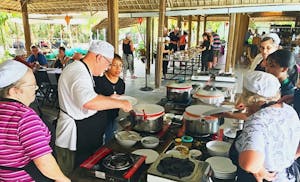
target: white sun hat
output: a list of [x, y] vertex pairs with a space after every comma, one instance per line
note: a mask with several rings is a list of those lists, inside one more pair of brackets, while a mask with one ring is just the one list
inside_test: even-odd
[[274, 97], [277, 95], [280, 90], [280, 85], [281, 87], [279, 80], [273, 75], [272, 74], [260, 71], [251, 71], [247, 73], [244, 78], [244, 88], [248, 89], [247, 90], [257, 94], [264, 97], [269, 98]]
[[28, 67], [24, 64], [14, 60], [7, 60], [7, 61], [1, 64], [0, 65], [0, 88], [3, 88], [8, 86], [16, 82], [22, 78], [26, 73], [28, 71]]

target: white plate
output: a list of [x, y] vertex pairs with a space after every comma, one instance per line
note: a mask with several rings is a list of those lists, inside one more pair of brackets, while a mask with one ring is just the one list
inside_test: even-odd
[[237, 168], [232, 162], [229, 158], [216, 156], [215, 157], [211, 157], [206, 160], [210, 165], [214, 173], [214, 175], [216, 178], [223, 179], [231, 179], [235, 177], [235, 175]]
[[126, 100], [130, 102], [132, 106], [133, 105], [136, 105], [138, 101], [136, 98], [130, 96], [122, 95], [119, 97], [117, 98], [121, 100]]
[[159, 156], [159, 154], [155, 151], [151, 149], [138, 149], [140, 150], [136, 150], [131, 153], [134, 154], [139, 155], [146, 156], [146, 160], [145, 162], [146, 164], [150, 164], [154, 162]]
[[147, 115], [153, 115], [157, 114], [162, 113], [164, 112], [164, 108], [162, 106], [155, 104], [138, 104], [134, 106], [134, 111], [139, 115], [143, 115], [145, 111], [146, 116]]

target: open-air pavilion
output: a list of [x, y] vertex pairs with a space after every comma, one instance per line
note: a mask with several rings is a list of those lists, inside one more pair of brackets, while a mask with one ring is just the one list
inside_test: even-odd
[[[146, 38], [146, 57], [150, 60], [152, 56], [151, 52], [153, 49], [152, 31], [158, 31], [157, 57], [155, 73], [156, 76], [155, 83], [156, 88], [160, 86], [161, 78], [161, 73], [163, 30], [164, 25], [167, 25], [168, 17], [176, 17], [178, 20], [178, 26], [180, 27], [183, 16], [191, 25], [191, 21], [204, 22], [204, 30], [197, 29], [196, 41], [199, 42], [199, 32], [204, 32], [207, 19], [217, 16], [229, 21], [229, 32], [227, 44], [226, 70], [228, 71], [231, 67], [234, 67], [236, 61], [242, 55], [242, 51], [243, 38], [248, 28], [249, 18], [259, 18], [267, 20], [281, 19], [282, 20], [291, 20], [299, 24], [299, 16], [300, 0], [258, 0], [254, 1], [246, 0], [158, 0], [90, 0], [86, 1], [74, 0], [64, 0], [60, 1], [56, 0], [43, 1], [37, 0], [5, 0], [0, 2], [0, 10], [11, 12], [22, 12], [25, 37], [25, 41], [27, 52], [31, 44], [30, 35], [30, 29], [28, 21], [28, 14], [66, 14], [74, 12], [89, 12], [93, 14], [99, 11], [108, 11], [107, 18], [104, 26], [107, 26], [107, 40], [115, 46], [118, 53], [118, 29], [124, 26], [119, 17], [135, 18], [142, 17], [146, 18], [147, 25]], [[159, 16], [159, 26], [158, 30], [153, 30], [151, 22], [151, 17]], [[125, 20], [130, 22], [130, 19]]]

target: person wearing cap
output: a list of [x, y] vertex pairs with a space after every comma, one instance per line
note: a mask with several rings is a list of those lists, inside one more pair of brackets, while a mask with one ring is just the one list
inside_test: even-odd
[[244, 78], [244, 85], [242, 95], [243, 102], [247, 108], [249, 116], [245, 122], [243, 130], [239, 132], [230, 150], [229, 155], [233, 162], [238, 167], [237, 172], [237, 182], [263, 181], [264, 180], [276, 182], [289, 181], [296, 181], [294, 175], [290, 172], [294, 165], [294, 161], [300, 153], [298, 150], [300, 138], [300, 122], [297, 113], [292, 107], [287, 104], [277, 102], [280, 97], [280, 84], [277, 78], [271, 74], [260, 71], [254, 71], [248, 73]]
[[79, 61], [76, 61], [65, 67], [60, 76], [58, 83], [58, 88], [59, 106], [60, 110], [57, 122], [56, 135], [56, 145], [57, 159], [60, 166], [65, 174], [69, 175], [74, 168], [78, 166], [91, 155], [100, 147], [102, 146], [103, 136], [108, 120], [104, 110], [120, 108], [126, 112], [130, 111], [132, 108], [131, 104], [125, 100], [119, 100], [113, 97], [111, 97], [100, 95], [95, 92], [95, 83], [93, 77], [101, 75], [110, 67], [114, 56], [114, 49], [112, 45], [104, 41], [96, 40], [91, 42], [87, 55]]
[[40, 52], [39, 51], [39, 50], [37, 46], [32, 46], [31, 49], [32, 54], [27, 58], [27, 62], [30, 63], [34, 64], [39, 63], [39, 65], [44, 66], [46, 66], [47, 68], [48, 65], [46, 57]]
[[164, 79], [166, 79], [167, 69], [168, 71], [168, 65], [169, 61], [167, 60], [170, 58], [166, 57], [170, 54], [171, 50], [171, 48], [169, 44], [170, 43], [170, 39], [169, 37], [165, 37], [164, 47], [163, 56], [164, 60], [163, 58], [163, 63], [162, 67], [163, 75]]
[[131, 35], [130, 33], [127, 33], [125, 39], [123, 39], [122, 47], [123, 49], [123, 53], [122, 58], [124, 62], [123, 65], [123, 78], [125, 81], [127, 74], [127, 73], [128, 68], [131, 75], [131, 79], [135, 79], [137, 78], [134, 74], [134, 58], [133, 54], [134, 50], [134, 47]]
[[52, 150], [49, 144], [50, 142], [51, 135], [47, 127], [34, 110], [28, 106], [35, 100], [35, 93], [38, 87], [32, 70], [25, 65], [15, 60], [8, 60], [0, 65], [0, 140], [0, 177], [1, 181], [41, 181], [45, 182], [50, 181], [57, 181], [66, 182], [70, 181], [61, 171], [55, 159], [52, 154]]
[[280, 40], [279, 36], [275, 33], [268, 33], [270, 34], [265, 34], [260, 43], [260, 47], [259, 48], [261, 53], [259, 54], [255, 57], [253, 62], [251, 63], [250, 70], [255, 71], [253, 70], [261, 71], [265, 71], [265, 68], [267, 63], [266, 58], [267, 60], [268, 55], [274, 52], [279, 49]]

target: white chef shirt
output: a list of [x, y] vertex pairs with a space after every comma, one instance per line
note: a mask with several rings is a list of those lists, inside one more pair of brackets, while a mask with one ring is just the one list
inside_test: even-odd
[[257, 151], [264, 155], [264, 166], [268, 171], [272, 171], [277, 172], [276, 179], [272, 182], [282, 182], [295, 181], [295, 179], [287, 180], [287, 174], [285, 169], [291, 165], [294, 161], [295, 156], [300, 139], [300, 122], [297, 114], [295, 110], [290, 106], [284, 103], [282, 108], [267, 107], [255, 113], [246, 120], [244, 128], [241, 134], [237, 139], [235, 146], [239, 153], [248, 150], [252, 150]]
[[93, 115], [98, 111], [94, 110], [90, 110], [83, 108], [83, 105], [96, 97], [97, 95], [94, 90], [94, 83], [92, 75], [88, 71], [84, 64], [79, 61], [75, 61], [67, 66], [65, 68], [60, 76], [58, 83], [58, 89], [59, 105], [62, 110], [68, 113], [68, 115], [61, 111], [58, 119], [56, 131], [56, 145], [62, 148], [67, 148], [73, 151], [77, 151], [76, 150], [77, 131], [75, 121], [72, 119], [79, 120], [89, 117]]
[[260, 53], [257, 55], [256, 56], [251, 64], [250, 69], [248, 70], [254, 71], [257, 66], [263, 59], [262, 54]]

